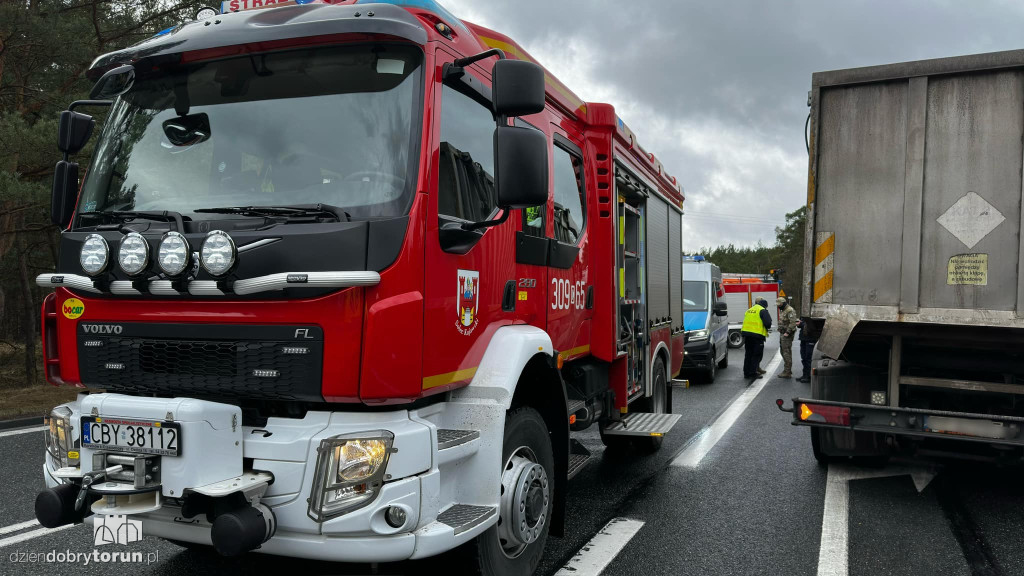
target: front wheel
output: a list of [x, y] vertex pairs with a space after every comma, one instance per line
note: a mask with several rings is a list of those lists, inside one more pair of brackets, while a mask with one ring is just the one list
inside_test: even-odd
[[462, 548], [469, 570], [490, 576], [520, 575], [525, 576], [534, 573], [542, 557], [549, 530], [554, 499], [554, 471], [553, 452], [547, 426], [537, 411], [526, 406], [507, 412], [503, 440], [501, 491], [498, 523]]
[[715, 359], [716, 355], [716, 351], [713, 347], [710, 352], [710, 356], [709, 367], [705, 372], [705, 378], [708, 384], [714, 383], [715, 379], [717, 375], [717, 369], [718, 365]]

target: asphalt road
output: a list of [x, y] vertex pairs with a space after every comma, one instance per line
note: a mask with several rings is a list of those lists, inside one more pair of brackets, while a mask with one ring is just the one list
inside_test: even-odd
[[[595, 429], [577, 436], [594, 454], [591, 462], [570, 484], [566, 537], [550, 539], [539, 573], [552, 575], [567, 564], [604, 557], [604, 575], [685, 574], [720, 575], [775, 574], [807, 575], [954, 574], [995, 576], [1024, 573], [1024, 493], [1023, 471], [975, 465], [924, 466], [900, 461], [872, 470], [845, 466], [819, 467], [812, 457], [808, 430], [790, 426], [788, 415], [778, 412], [773, 400], [805, 394], [808, 386], [792, 380], [767, 379], [760, 393], [741, 377], [742, 350], [730, 351], [730, 367], [720, 372], [715, 384], [698, 383], [674, 391], [673, 410], [683, 416], [656, 455], [644, 456], [606, 452]], [[21, 562], [28, 554], [71, 551], [92, 554], [91, 534], [84, 525], [38, 535], [38, 526], [17, 527], [33, 519], [32, 504], [41, 484], [43, 452], [41, 433], [6, 435], [0, 434], [0, 574], [110, 574], [111, 566], [75, 563]], [[126, 549], [145, 553], [149, 564], [132, 564], [131, 573], [174, 575], [279, 571], [294, 574], [424, 574], [445, 568], [435, 561], [374, 565], [343, 565], [285, 559], [252, 554], [237, 560], [224, 560], [210, 552], [192, 551], [148, 536]], [[631, 534], [598, 536], [612, 519], [629, 519]], [[772, 340], [766, 350], [766, 367], [777, 350]]]

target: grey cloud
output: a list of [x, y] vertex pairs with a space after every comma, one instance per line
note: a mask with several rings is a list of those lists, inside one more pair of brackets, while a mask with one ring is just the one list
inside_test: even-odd
[[803, 204], [806, 184], [806, 155], [802, 136], [811, 74], [816, 71], [1017, 48], [1022, 8], [1011, 2], [757, 1], [637, 1], [628, 3], [599, 0], [490, 2], [444, 1], [454, 14], [471, 17], [516, 39], [584, 99], [608, 99], [641, 140], [686, 187], [689, 215], [683, 241], [689, 250], [705, 244], [773, 242], [772, 223], [783, 224], [784, 214]]

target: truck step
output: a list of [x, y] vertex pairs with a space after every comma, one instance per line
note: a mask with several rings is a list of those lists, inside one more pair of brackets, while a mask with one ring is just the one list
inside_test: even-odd
[[481, 506], [462, 504], [455, 504], [439, 514], [437, 518], [438, 521], [453, 528], [455, 536], [471, 529], [492, 517], [497, 513], [497, 508], [492, 506]]
[[567, 407], [567, 415], [571, 415], [575, 414], [584, 408], [585, 408], [586, 404], [584, 400], [569, 399]]
[[438, 429], [437, 432], [438, 450], [443, 450], [452, 448], [479, 438], [480, 434], [477, 430], [439, 429]]
[[582, 470], [591, 458], [591, 452], [577, 440], [572, 438], [571, 442], [568, 466], [568, 471], [567, 478], [571, 479]]
[[630, 413], [623, 417], [621, 421], [612, 423], [603, 430], [604, 435], [623, 436], [660, 436], [669, 432], [682, 415], [676, 414]]

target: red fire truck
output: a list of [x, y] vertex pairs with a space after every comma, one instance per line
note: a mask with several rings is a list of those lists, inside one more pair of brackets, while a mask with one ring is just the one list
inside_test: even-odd
[[[42, 309], [47, 380], [84, 387], [77, 400], [52, 410], [47, 436], [46, 485], [36, 500], [36, 516], [48, 528], [80, 521], [90, 514], [134, 514], [148, 534], [233, 555], [251, 551], [325, 560], [380, 562], [426, 557], [455, 549], [484, 573], [529, 573], [537, 566], [548, 534], [562, 533], [567, 484], [589, 456], [570, 433], [597, 424], [607, 445], [654, 451], [679, 416], [671, 414], [670, 378], [678, 373], [683, 355], [681, 251], [682, 188], [607, 104], [582, 102], [509, 37], [459, 20], [429, 0], [376, 3], [275, 3], [269, 8], [203, 16], [129, 48], [98, 57], [87, 74], [97, 80], [91, 100], [74, 102], [61, 117], [52, 217], [63, 229], [56, 272], [39, 276], [38, 285], [55, 288]], [[110, 106], [81, 188], [74, 158], [94, 131], [89, 106]]]

